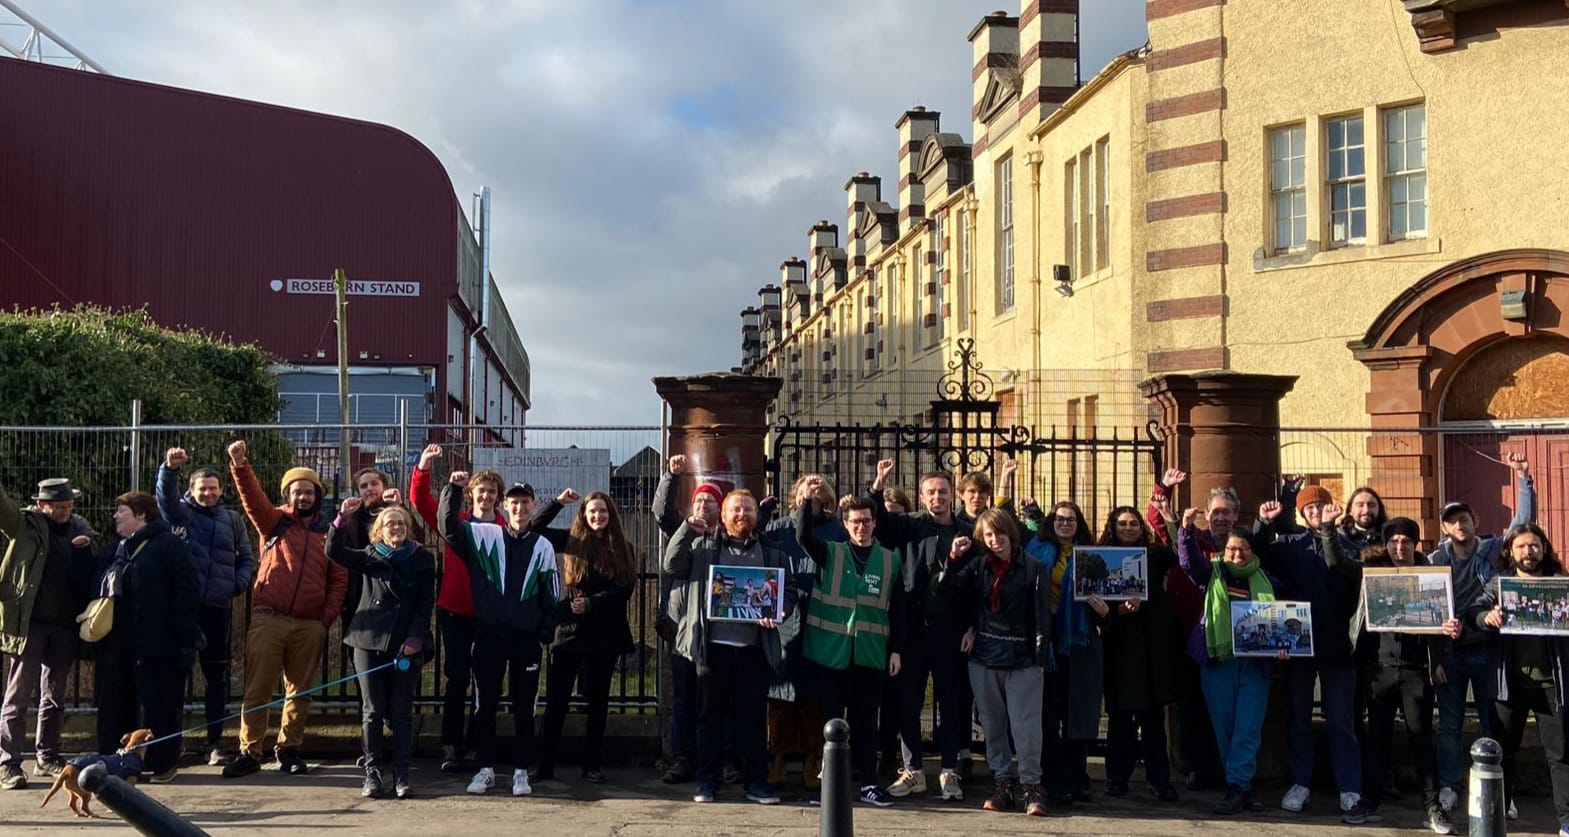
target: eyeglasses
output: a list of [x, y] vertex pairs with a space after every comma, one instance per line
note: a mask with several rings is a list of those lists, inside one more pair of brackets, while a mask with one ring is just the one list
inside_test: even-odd
[[1054, 518], [1054, 523], [1059, 524], [1077, 524], [1077, 519], [1072, 516], [1055, 515]]

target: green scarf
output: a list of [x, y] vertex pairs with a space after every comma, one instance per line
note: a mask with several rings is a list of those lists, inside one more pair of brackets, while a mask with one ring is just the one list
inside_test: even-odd
[[1231, 600], [1223, 573], [1235, 578], [1246, 578], [1249, 585], [1249, 599], [1253, 601], [1275, 601], [1274, 592], [1266, 574], [1261, 571], [1261, 562], [1256, 558], [1249, 564], [1238, 567], [1218, 558], [1211, 561], [1212, 571], [1204, 602], [1206, 647], [1209, 659], [1216, 662], [1230, 659], [1233, 655], [1233, 638], [1231, 612]]

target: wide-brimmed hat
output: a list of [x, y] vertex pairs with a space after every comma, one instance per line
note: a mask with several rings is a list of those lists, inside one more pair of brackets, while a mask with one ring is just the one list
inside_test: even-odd
[[35, 501], [57, 502], [72, 501], [82, 498], [81, 492], [72, 488], [68, 478], [51, 478], [40, 481], [37, 485], [37, 490], [31, 499]]

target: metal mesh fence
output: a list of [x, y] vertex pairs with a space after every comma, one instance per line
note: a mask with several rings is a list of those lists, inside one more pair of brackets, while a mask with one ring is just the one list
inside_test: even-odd
[[[1390, 513], [1433, 522], [1443, 504], [1455, 501], [1471, 505], [1481, 531], [1503, 533], [1516, 511], [1518, 486], [1507, 461], [1510, 454], [1526, 458], [1535, 477], [1536, 519], [1552, 534], [1569, 531], [1569, 513], [1563, 488], [1569, 465], [1569, 431], [1550, 427], [1440, 427], [1408, 430], [1353, 428], [1283, 428], [1280, 434], [1281, 468], [1285, 474], [1303, 474], [1308, 484], [1323, 485], [1337, 501], [1346, 502], [1351, 491], [1369, 485], [1383, 497]], [[1423, 532], [1425, 542], [1435, 541], [1442, 534], [1435, 530]]]
[[[227, 506], [240, 508], [228, 470], [227, 445], [240, 438], [247, 442], [249, 459], [264, 488], [277, 500], [281, 475], [296, 464], [315, 468], [326, 486], [328, 510], [353, 491], [350, 477], [359, 468], [377, 467], [407, 496], [410, 475], [426, 443], [441, 444], [445, 456], [433, 467], [436, 492], [453, 469], [496, 468], [506, 483], [529, 482], [544, 502], [568, 486], [582, 493], [602, 489], [614, 499], [626, 534], [642, 566], [630, 616], [637, 648], [621, 660], [612, 690], [612, 707], [624, 712], [657, 712], [660, 657], [654, 627], [661, 539], [651, 515], [652, 496], [664, 461], [662, 428], [655, 426], [575, 427], [478, 427], [454, 425], [258, 425], [250, 426], [150, 426], [99, 428], [0, 427], [0, 488], [24, 505], [40, 479], [65, 476], [83, 493], [75, 510], [111, 541], [114, 497], [131, 490], [153, 491], [158, 469], [168, 448], [185, 447], [191, 458], [182, 475], [207, 466], [220, 471]], [[244, 640], [250, 612], [248, 594], [236, 602], [231, 643], [231, 694], [240, 694]], [[330, 627], [320, 674], [322, 683], [352, 675], [352, 664], [341, 643], [342, 623]], [[84, 711], [93, 706], [91, 662], [83, 662], [73, 674], [68, 689], [71, 710]], [[424, 707], [439, 703], [440, 642], [438, 632], [437, 659], [426, 667], [415, 700]], [[315, 706], [357, 706], [356, 688], [348, 681], [320, 693]], [[564, 510], [553, 525], [567, 527], [578, 510], [576, 504]], [[201, 678], [194, 676], [189, 697], [194, 706], [202, 694]], [[343, 461], [342, 443], [347, 434], [350, 461]], [[255, 548], [259, 537], [252, 527], [247, 531]]]

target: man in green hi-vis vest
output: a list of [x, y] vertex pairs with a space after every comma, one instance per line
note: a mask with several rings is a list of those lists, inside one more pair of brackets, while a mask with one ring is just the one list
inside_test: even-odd
[[888, 808], [894, 799], [877, 783], [876, 768], [879, 710], [886, 677], [896, 675], [900, 668], [900, 652], [906, 632], [905, 593], [898, 553], [874, 541], [875, 521], [873, 501], [865, 497], [853, 497], [841, 503], [840, 515], [850, 538], [848, 543], [826, 543], [815, 535], [810, 505], [803, 503], [797, 518], [797, 537], [802, 546], [818, 565], [817, 575], [804, 620], [804, 680], [823, 706], [824, 717], [842, 717], [850, 724], [852, 769], [862, 803]]

